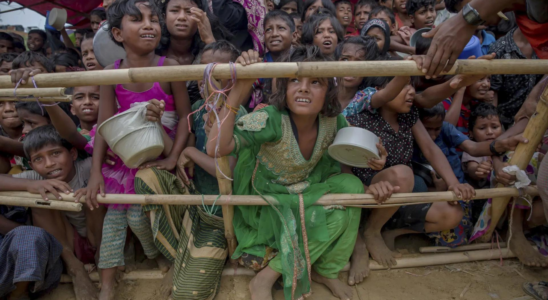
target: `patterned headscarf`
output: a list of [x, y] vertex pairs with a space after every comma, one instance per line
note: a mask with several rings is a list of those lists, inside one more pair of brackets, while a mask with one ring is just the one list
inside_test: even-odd
[[380, 49], [383, 55], [387, 53], [389, 49], [390, 45], [390, 30], [388, 25], [384, 20], [378, 19], [371, 19], [364, 25], [360, 33], [361, 36], [367, 36], [367, 32], [371, 29], [375, 27], [379, 27], [384, 33], [385, 37], [385, 41], [383, 49]]

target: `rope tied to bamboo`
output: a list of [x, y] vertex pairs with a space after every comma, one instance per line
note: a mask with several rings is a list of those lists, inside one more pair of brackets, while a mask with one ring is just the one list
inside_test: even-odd
[[[56, 102], [52, 104], [45, 104], [41, 103], [39, 99], [42, 97], [35, 97], [34, 95], [30, 95], [30, 97], [35, 99], [37, 103], [41, 110], [41, 114], [44, 115], [44, 112], [43, 107], [46, 106], [54, 106], [59, 104], [61, 102]], [[17, 94], [17, 90], [21, 83], [23, 79], [22, 77], [16, 84], [13, 91], [13, 95], [19, 102], [21, 98], [19, 98]], [[38, 89], [37, 83], [36, 82], [33, 75], [32, 77], [31, 75], [31, 80], [35, 89]]]

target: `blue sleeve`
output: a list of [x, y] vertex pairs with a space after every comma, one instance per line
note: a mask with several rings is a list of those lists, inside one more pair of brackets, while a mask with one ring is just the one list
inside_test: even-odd
[[442, 135], [451, 148], [456, 148], [460, 146], [464, 141], [469, 140], [469, 138], [461, 132], [453, 125], [447, 122], [444, 122], [442, 128]]

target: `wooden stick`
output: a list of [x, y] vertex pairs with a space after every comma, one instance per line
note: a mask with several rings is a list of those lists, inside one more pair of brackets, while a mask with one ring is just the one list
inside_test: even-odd
[[[475, 250], [481, 250], [490, 249], [494, 247], [494, 244], [490, 243], [477, 243], [479, 244], [474, 244], [459, 246], [454, 248], [448, 247], [420, 247], [419, 250], [420, 253], [440, 253], [455, 252], [459, 252]], [[502, 248], [506, 247], [506, 242], [502, 242], [498, 244]]]
[[58, 97], [65, 96], [65, 88], [20, 88], [16, 89], [14, 94], [13, 84], [10, 88], [4, 89], [0, 89], [0, 97], [28, 96], [43, 97]]
[[72, 97], [68, 96], [66, 97], [44, 97], [38, 98], [38, 99], [33, 97], [31, 98], [25, 98], [5, 97], [0, 97], [0, 102], [16, 102], [14, 101], [20, 102], [18, 101], [33, 102], [38, 101], [43, 103], [64, 102], [70, 102], [72, 101]]
[[[98, 203], [123, 204], [160, 204], [183, 205], [213, 205], [214, 202], [217, 205], [268, 205], [260, 196], [238, 195], [227, 196], [207, 195], [136, 195], [114, 194], [107, 194], [106, 197], [98, 196]], [[454, 201], [459, 200], [453, 192], [428, 192], [426, 193], [401, 193], [393, 194], [391, 198], [386, 201], [385, 204], [399, 204], [404, 205], [416, 203]], [[372, 195], [366, 194], [328, 194], [321, 197], [316, 203], [316, 205], [352, 205], [371, 204], [372, 208], [385, 206], [376, 203]], [[499, 198], [502, 196], [508, 196], [512, 197], [520, 195], [519, 190], [515, 188], [507, 187], [502, 188], [484, 189], [476, 190], [476, 194], [473, 199], [478, 199]], [[11, 196], [35, 199], [39, 199], [40, 195], [23, 192], [12, 191], [10, 192], [0, 192], [0, 196]], [[524, 189], [524, 193], [533, 196], [538, 196], [538, 190], [536, 186], [530, 186]], [[62, 193], [63, 201], [75, 201], [73, 194], [67, 195]], [[271, 201], [275, 201], [274, 197], [264, 196]], [[84, 198], [79, 200], [84, 203]]]
[[[535, 114], [531, 118], [528, 123], [522, 136], [530, 141], [526, 144], [519, 144], [516, 149], [509, 162], [509, 165], [516, 165], [522, 170], [526, 169], [531, 159], [548, 128], [548, 86], [546, 86], [540, 97], [537, 105]], [[507, 207], [511, 197], [505, 196], [501, 196], [500, 198], [494, 199], [493, 204], [491, 207], [491, 224], [484, 235], [480, 237], [479, 241], [486, 242], [490, 241], [493, 233], [500, 219]], [[501, 187], [502, 185], [498, 183], [497, 187]]]
[[[396, 258], [397, 264], [390, 269], [412, 268], [438, 265], [462, 263], [477, 261], [490, 260], [504, 258], [512, 258], [516, 256], [507, 248], [500, 249], [484, 250], [438, 254], [420, 255], [413, 257]], [[122, 280], [136, 280], [163, 279], [164, 275], [160, 270], [142, 270], [140, 271], [134, 271], [124, 274]], [[254, 276], [255, 272], [249, 269], [241, 268], [235, 269], [230, 266], [226, 266], [222, 273], [223, 276]], [[370, 270], [386, 270], [386, 268], [371, 259], [369, 266]], [[68, 283], [72, 282], [71, 276], [66, 275], [62, 275], [61, 279], [61, 283]], [[99, 282], [99, 277], [96, 271], [90, 274], [91, 281]], [[345, 267], [341, 272], [347, 272], [349, 267]]]
[[[353, 62], [310, 62], [288, 63], [260, 63], [247, 66], [236, 65], [237, 75], [240, 79], [269, 78], [308, 77], [314, 76], [331, 77], [353, 76], [357, 77], [380, 76], [421, 76], [425, 75], [417, 68], [415, 61], [355, 61]], [[104, 85], [151, 82], [167, 82], [197, 80], [202, 79], [206, 65], [189, 65], [185, 66], [152, 67], [143, 68], [61, 73], [45, 74], [39, 74], [34, 77], [37, 87], [70, 87], [88, 85]], [[548, 60], [516, 60], [458, 60], [448, 74], [545, 74], [548, 67]], [[213, 77], [217, 79], [231, 79], [232, 73], [229, 64], [219, 64], [213, 72]], [[0, 88], [13, 88], [11, 76], [0, 76]], [[28, 83], [24, 87], [32, 87], [32, 83]]]
[[81, 211], [82, 207], [81, 203], [73, 203], [65, 201], [45, 201], [42, 199], [35, 199], [19, 197], [7, 196], [0, 196], [0, 204], [4, 205], [17, 206], [32, 207], [46, 209], [50, 209], [66, 211]]
[[[227, 204], [222, 205], [223, 219], [225, 230], [225, 237], [227, 241], [229, 253], [229, 258], [231, 258], [237, 247], [237, 242], [233, 225], [234, 210], [234, 206]], [[228, 156], [218, 158], [219, 167], [216, 171], [219, 188], [221, 195], [230, 195], [232, 192], [232, 181], [224, 177], [220, 172], [219, 173], [219, 168], [227, 177], [232, 178], [232, 172], [230, 168], [229, 163]]]

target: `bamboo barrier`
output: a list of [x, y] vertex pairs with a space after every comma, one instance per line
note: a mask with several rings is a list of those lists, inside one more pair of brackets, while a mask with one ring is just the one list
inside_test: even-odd
[[37, 208], [58, 210], [67, 211], [81, 211], [82, 207], [82, 203], [72, 203], [65, 201], [46, 201], [42, 199], [37, 199], [20, 197], [8, 196], [0, 195], [0, 205], [18, 206], [31, 207]]
[[[548, 85], [547, 85], [541, 95], [537, 105], [535, 114], [531, 118], [528, 123], [522, 136], [530, 141], [526, 144], [519, 144], [509, 162], [509, 165], [517, 165], [522, 171], [526, 168], [542, 139], [548, 127]], [[491, 239], [493, 233], [499, 221], [507, 207], [511, 197], [507, 195], [500, 198], [493, 199], [493, 204], [491, 207], [491, 225], [483, 236], [480, 237], [480, 241], [487, 242]], [[498, 183], [497, 187], [501, 187], [502, 185]]]
[[[477, 243], [479, 244], [474, 244], [459, 246], [454, 248], [448, 247], [438, 246], [422, 247], [418, 248], [420, 253], [436, 253], [457, 252], [461, 252], [475, 250], [483, 250], [495, 248], [493, 243]], [[497, 245], [503, 248], [507, 247], [505, 242], [502, 242]]]
[[[389, 269], [414, 268], [437, 265], [455, 264], [478, 261], [491, 260], [503, 258], [514, 258], [515, 256], [508, 248], [501, 249], [483, 250], [437, 254], [424, 254], [410, 257], [396, 258], [397, 264]], [[142, 270], [123, 273], [122, 280], [138, 280], [163, 279], [165, 275], [160, 270], [157, 269], [153, 270]], [[239, 267], [235, 269], [231, 267], [225, 267], [221, 276], [255, 276], [256, 273], [252, 270]], [[370, 259], [369, 268], [374, 271], [381, 270], [387, 270], [387, 268]], [[61, 279], [61, 283], [72, 283], [72, 278], [67, 275], [62, 275]], [[99, 282], [99, 275], [96, 271], [90, 274], [91, 281]], [[348, 264], [341, 272], [347, 272], [349, 268]]]
[[[98, 195], [97, 199], [99, 203], [108, 204], [135, 204], [148, 205], [152, 204], [185, 205], [221, 205], [254, 205], [261, 206], [268, 205], [264, 199], [259, 196], [247, 195], [223, 195], [221, 196], [215, 195], [144, 195], [108, 194], [104, 197]], [[418, 203], [433, 202], [456, 201], [460, 200], [452, 191], [446, 192], [408, 193], [399, 193], [395, 194], [383, 204], [379, 204], [375, 201], [373, 196], [368, 194], [328, 194], [321, 197], [315, 204], [318, 205], [344, 205], [342, 206], [368, 205], [372, 208], [379, 207], [383, 207], [388, 204], [410, 205]], [[519, 189], [511, 187], [502, 187], [504, 188], [482, 189], [476, 190], [476, 194], [472, 199], [478, 199], [499, 198], [503, 196], [514, 197], [520, 195]], [[4, 196], [35, 199], [41, 199], [41, 195], [22, 192], [11, 191], [13, 192], [0, 192], [0, 197]], [[538, 191], [536, 186], [530, 186], [524, 189], [524, 193], [533, 196], [538, 196]], [[73, 194], [61, 194], [63, 201], [75, 201]], [[277, 203], [273, 197], [266, 196], [271, 202]], [[82, 197], [79, 202], [85, 202]]]
[[13, 83], [10, 89], [0, 89], [0, 97], [28, 96], [41, 97], [58, 97], [65, 96], [65, 88], [19, 88], [15, 90], [13, 88]]
[[35, 97], [30, 98], [26, 98], [6, 97], [0, 97], [0, 102], [18, 102], [22, 101], [29, 102], [33, 102], [38, 101], [42, 103], [66, 102], [70, 102], [72, 101], [72, 97], [68, 96], [64, 97], [47, 97], [33, 98]]
[[[324, 77], [333, 77], [354, 76], [358, 77], [383, 76], [421, 76], [425, 75], [417, 68], [415, 61], [364, 61], [342, 62], [300, 62], [278, 63], [259, 63], [247, 66], [236, 65], [236, 75], [240, 79], [303, 77], [319, 76]], [[39, 88], [53, 87], [70, 87], [92, 85], [107, 85], [133, 83], [186, 81], [202, 79], [206, 65], [187, 65], [108, 70], [46, 74], [39, 74], [33, 77]], [[450, 71], [444, 74], [452, 75], [457, 74], [545, 74], [548, 69], [548, 60], [458, 60]], [[213, 78], [218, 79], [231, 79], [232, 71], [229, 64], [218, 64], [213, 72]], [[11, 76], [0, 76], [0, 88], [13, 88]], [[23, 87], [33, 87], [32, 83], [28, 83]]]

